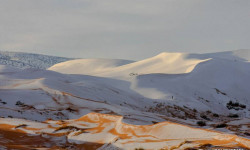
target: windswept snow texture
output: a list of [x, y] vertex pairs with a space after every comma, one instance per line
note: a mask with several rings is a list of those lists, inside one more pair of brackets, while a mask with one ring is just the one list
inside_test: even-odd
[[52, 56], [37, 54], [26, 53], [18, 52], [10, 52], [0, 51], [0, 64], [3, 65], [7, 65], [19, 68], [31, 68], [44, 69], [48, 68], [53, 65], [58, 63], [66, 61], [71, 60], [71, 58], [67, 58], [61, 57]]
[[[212, 145], [215, 145], [222, 147], [232, 148], [236, 147], [246, 148], [250, 147], [250, 140], [237, 136], [209, 130], [194, 128], [183, 125], [170, 122], [163, 122], [152, 125], [143, 125], [139, 126], [128, 124], [122, 122], [123, 117], [119, 116], [101, 114], [97, 113], [90, 113], [77, 119], [73, 120], [48, 121], [40, 123], [21, 119], [14, 119], [0, 118], [0, 131], [14, 131], [23, 133], [23, 135], [28, 134], [32, 135], [36, 141], [37, 136], [42, 135], [42, 137], [47, 137], [47, 145], [52, 144], [54, 137], [63, 137], [62, 135], [66, 136], [68, 143], [64, 141], [66, 138], [57, 139], [58, 143], [54, 143], [54, 148], [58, 148], [63, 141], [65, 146], [71, 144], [77, 144], [79, 145], [71, 148], [72, 149], [82, 149], [85, 147], [79, 144], [94, 143], [96, 143], [91, 145], [97, 147], [86, 148], [89, 149], [108, 150], [113, 149], [117, 150], [127, 149], [132, 150], [141, 148], [146, 149], [164, 149], [168, 150], [177, 149], [183, 150], [182, 149], [198, 147], [208, 149], [212, 148]], [[0, 144], [7, 147], [11, 145], [4, 142], [8, 139], [0, 139]], [[32, 148], [33, 143], [24, 140], [27, 148]], [[46, 147], [45, 142], [41, 142], [38, 146]], [[20, 144], [18, 148], [24, 148]], [[14, 134], [13, 137], [18, 136]], [[211, 145], [208, 145], [209, 142]]]
[[[121, 148], [127, 149], [144, 148], [182, 149], [195, 147], [199, 148], [203, 144], [210, 144], [221, 147], [241, 147], [250, 148], [249, 142], [250, 132], [250, 61], [250, 50], [238, 50], [227, 52], [204, 54], [172, 53], [162, 53], [154, 57], [136, 62], [132, 61], [113, 59], [82, 59], [72, 60], [56, 64], [47, 70], [30, 68], [20, 69], [0, 64], [0, 116], [6, 118], [0, 119], [0, 133], [20, 132], [19, 136], [26, 136], [27, 133], [46, 136], [53, 135], [61, 138], [58, 147], [62, 143], [67, 144], [72, 143], [81, 145], [85, 142], [92, 143], [92, 146], [98, 146], [102, 149]], [[196, 121], [205, 122], [202, 128]]]

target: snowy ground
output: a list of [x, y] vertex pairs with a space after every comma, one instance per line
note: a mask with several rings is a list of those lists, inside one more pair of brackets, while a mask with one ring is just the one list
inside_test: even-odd
[[[0, 65], [0, 117], [0, 130], [8, 132], [12, 131], [27, 134], [41, 135], [45, 133], [54, 136], [62, 132], [60, 143], [64, 143], [80, 145], [84, 142], [91, 143], [104, 149], [119, 148], [131, 149], [140, 148], [151, 149], [170, 148], [183, 149], [190, 147], [199, 147], [206, 144], [224, 147], [249, 147], [250, 129], [250, 95], [249, 91], [250, 87], [250, 51], [246, 50], [208, 54], [164, 53], [138, 62], [114, 59], [83, 59], [66, 61], [55, 65], [46, 70], [34, 68], [19, 69], [4, 65]], [[69, 126], [67, 130], [54, 131], [59, 128]], [[202, 126], [197, 125], [198, 121], [207, 123]], [[62, 121], [45, 121], [49, 119]], [[15, 127], [22, 124], [26, 125], [17, 128]], [[15, 118], [22, 118], [22, 121]]]
[[[0, 119], [0, 130], [25, 133], [32, 136], [41, 135], [46, 138], [52, 140], [47, 143], [52, 143], [55, 137], [61, 137], [58, 143], [65, 143], [65, 139], [69, 142], [68, 145], [73, 144], [96, 143], [97, 149], [134, 149], [138, 148], [155, 149], [183, 149], [191, 147], [209, 148], [213, 147], [212, 145], [223, 147], [238, 147], [245, 148], [250, 146], [250, 142], [247, 139], [233, 135], [209, 130], [194, 128], [170, 122], [163, 122], [152, 125], [134, 125], [123, 123], [121, 116], [107, 115], [96, 113], [90, 113], [76, 120], [65, 120], [55, 121], [37, 122], [18, 119]], [[1, 141], [0, 144], [5, 146], [9, 143], [5, 141]], [[27, 143], [28, 147], [32, 145], [31, 143]]]

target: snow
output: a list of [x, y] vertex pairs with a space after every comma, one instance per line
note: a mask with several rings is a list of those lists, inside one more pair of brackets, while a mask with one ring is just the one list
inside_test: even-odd
[[[236, 51], [226, 52], [206, 54], [171, 53], [162, 53], [154, 57], [143, 60], [122, 65], [118, 65], [116, 61], [112, 60], [104, 60], [108, 61], [102, 65], [103, 60], [94, 60], [82, 59], [64, 62], [50, 67], [49, 70], [70, 74], [86, 74], [94, 76], [106, 77], [119, 80], [124, 80], [128, 83], [126, 85], [120, 82], [111, 85], [117, 88], [139, 94], [145, 98], [156, 100], [163, 100], [173, 104], [180, 103], [183, 105], [200, 110], [212, 110], [212, 112], [219, 113], [226, 115], [230, 113], [235, 113], [234, 110], [228, 110], [225, 106], [230, 100], [237, 101], [248, 106], [249, 106], [250, 102], [248, 99], [250, 96], [248, 89], [250, 89], [250, 83], [249, 79], [250, 73], [250, 65], [248, 62], [248, 58], [250, 51], [246, 50], [238, 50]], [[239, 111], [240, 115], [249, 116], [249, 112], [246, 108], [245, 110]], [[227, 94], [225, 95], [216, 92], [216, 89]], [[204, 102], [198, 99], [208, 100]]]
[[[208, 59], [203, 60], [197, 59], [190, 59], [186, 60], [187, 54], [177, 53], [162, 53], [157, 56], [140, 61], [136, 62], [122, 63], [115, 61], [111, 59], [109, 60], [105, 60], [105, 64], [102, 59], [98, 60], [81, 59], [77, 60], [69, 61], [57, 64], [48, 69], [51, 70], [63, 73], [74, 74], [85, 74], [97, 76], [110, 77], [118, 77], [116, 76], [123, 77], [128, 77], [132, 73], [137, 74], [160, 73], [168, 73], [172, 74], [183, 73], [188, 73], [199, 63], [207, 60]], [[79, 69], [83, 67], [85, 69]]]
[[[243, 133], [248, 131], [250, 115], [250, 95], [249, 91], [250, 87], [250, 56], [250, 51], [246, 50], [235, 51], [205, 54], [173, 53], [162, 53], [156, 56], [139, 61], [134, 61], [114, 59], [77, 59], [59, 63], [45, 70], [50, 65], [58, 61], [65, 61], [65, 59], [56, 59], [51, 63], [50, 58], [38, 55], [0, 53], [0, 55], [11, 56], [8, 61], [17, 61], [16, 55], [23, 59], [27, 57], [31, 59], [43, 58], [44, 64], [37, 65], [41, 62], [35, 61], [33, 66], [26, 65], [22, 66], [6, 63], [12, 66], [0, 65], [0, 116], [5, 118], [0, 118], [0, 124], [7, 124], [18, 125], [22, 123], [27, 124], [31, 127], [36, 126], [43, 132], [53, 133], [55, 129], [61, 126], [57, 120], [63, 120], [65, 124], [81, 128], [90, 128], [87, 133], [77, 135], [78, 131], [76, 129], [67, 135], [70, 142], [79, 144], [83, 142], [110, 143], [114, 146], [127, 149], [144, 148], [152, 148], [158, 146], [159, 149], [167, 145], [168, 148], [179, 145], [187, 140], [221, 140], [225, 139], [249, 145], [248, 140], [236, 136], [195, 127], [198, 120], [208, 121], [204, 128], [214, 129], [210, 126], [217, 123], [225, 121], [230, 127], [239, 126], [238, 131], [230, 128], [218, 129], [221, 131], [248, 137]], [[231, 101], [247, 106], [230, 109], [226, 106]], [[229, 118], [228, 114], [238, 114], [239, 118]], [[24, 131], [31, 134], [38, 134], [26, 128]], [[182, 147], [193, 144], [197, 147], [197, 143], [185, 143]], [[129, 136], [132, 138], [118, 139], [122, 136]], [[210, 120], [204, 119], [201, 115], [206, 115]], [[57, 133], [63, 133], [70, 130], [62, 130]], [[212, 117], [215, 112], [220, 117]], [[36, 120], [38, 124], [31, 122]], [[6, 61], [4, 56], [1, 60]], [[154, 140], [154, 142], [144, 142]], [[6, 118], [13, 117], [13, 119]]]
[[26, 53], [18, 52], [14, 52], [0, 51], [0, 64], [3, 65], [7, 65], [19, 68], [34, 68], [45, 69], [55, 64], [65, 61], [71, 60], [73, 58], [68, 58], [52, 56], [37, 54]]
[[[105, 72], [109, 72], [111, 70], [115, 67], [121, 66], [127, 64], [134, 62], [132, 61], [127, 60], [111, 59], [76, 59], [78, 60], [73, 60], [65, 62], [60, 63], [53, 66], [48, 69], [50, 70], [57, 71], [62, 73], [77, 74], [81, 74], [90, 75], [97, 74]], [[83, 69], [78, 69], [80, 68], [85, 68]]]
[[[122, 122], [122, 117], [117, 116], [93, 113], [90, 113], [80, 118], [75, 120], [64, 120], [63, 124], [59, 121], [48, 121], [45, 123], [38, 123], [30, 121], [19, 119], [5, 119], [7, 118], [0, 119], [0, 129], [2, 124], [6, 124], [7, 123], [14, 126], [18, 125], [17, 122], [28, 125], [27, 127], [20, 127], [17, 129], [29, 134], [45, 134], [56, 135], [60, 133], [62, 134], [66, 134], [68, 142], [72, 143], [81, 144], [86, 142], [99, 143], [103, 144], [107, 143], [109, 143], [119, 148], [130, 149], [142, 148], [153, 149], [169, 148], [188, 147], [192, 146], [193, 147], [198, 146], [202, 144], [207, 144], [206, 141], [214, 142], [220, 143], [220, 145], [229, 145], [233, 146], [238, 145], [242, 145], [245, 147], [250, 147], [250, 141], [246, 139], [239, 137], [235, 135], [227, 134], [204, 129], [192, 128], [187, 126], [169, 122], [162, 122], [158, 124], [152, 125], [148, 125], [140, 126], [136, 125], [126, 124]], [[57, 131], [62, 127], [78, 127], [74, 129], [65, 129]], [[102, 147], [104, 148], [109, 146], [107, 144]], [[12, 130], [16, 130], [14, 127]], [[81, 131], [83, 128], [84, 132]]]

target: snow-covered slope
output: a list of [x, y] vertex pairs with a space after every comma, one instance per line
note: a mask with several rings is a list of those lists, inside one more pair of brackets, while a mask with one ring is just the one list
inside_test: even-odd
[[[69, 149], [95, 149], [101, 150], [120, 149], [127, 149], [131, 150], [138, 149], [183, 149], [192, 147], [193, 148], [209, 149], [218, 146], [215, 148], [237, 148], [246, 148], [250, 146], [250, 140], [237, 136], [209, 130], [193, 128], [183, 125], [170, 122], [162, 122], [157, 124], [151, 125], [138, 126], [124, 123], [122, 121], [123, 117], [119, 116], [109, 115], [94, 113], [90, 113], [78, 119], [54, 121], [50, 120], [41, 123], [19, 119], [10, 119], [4, 118], [0, 119], [0, 130], [5, 135], [12, 131], [21, 132], [24, 138], [28, 134], [30, 134], [35, 142], [38, 137], [42, 142], [44, 137], [48, 139], [44, 142], [39, 143], [39, 148], [49, 147], [50, 144], [53, 144], [54, 148], [58, 149], [63, 142], [64, 146], [69, 145], [76, 145], [73, 147], [68, 147]], [[36, 143], [26, 141], [23, 138], [23, 142], [27, 148], [34, 148]], [[11, 138], [0, 139], [0, 144], [9, 148], [10, 148], [11, 144], [5, 142]], [[63, 135], [66, 136], [68, 142], [64, 142], [65, 138], [57, 138]], [[19, 148], [25, 148], [21, 145], [15, 144]], [[13, 138], [19, 135], [12, 134]], [[52, 142], [56, 140], [56, 143]], [[87, 148], [86, 145], [90, 146]]]
[[[249, 93], [250, 85], [250, 74], [249, 51], [244, 50], [237, 51], [205, 54], [171, 53], [162, 53], [154, 57], [136, 62], [116, 59], [85, 59], [73, 60], [57, 64], [45, 70], [31, 68], [27, 69], [17, 69], [12, 67], [0, 65], [0, 116], [6, 118], [0, 120], [0, 131], [8, 132], [10, 131], [42, 135], [44, 134], [60, 136], [67, 136], [65, 140], [58, 143], [80, 143], [87, 142], [97, 144], [104, 149], [109, 149], [113, 146], [117, 148], [133, 149], [138, 148], [150, 148], [154, 147], [170, 149], [175, 147], [180, 149], [190, 147], [199, 147], [208, 143], [216, 146], [233, 147], [249, 147], [250, 109]], [[195, 129], [203, 124], [205, 129]], [[44, 121], [48, 119], [63, 121]], [[22, 123], [28, 125], [19, 127]], [[32, 124], [38, 123], [37, 128]], [[221, 132], [214, 132], [210, 130], [216, 130]], [[184, 131], [177, 133], [171, 131]], [[25, 120], [16, 120], [20, 118]]]
[[[137, 93], [148, 99], [162, 100], [162, 102], [169, 104], [189, 107], [192, 109], [211, 111], [217, 113], [228, 115], [231, 113], [237, 113], [243, 116], [249, 116], [249, 108], [242, 108], [228, 109], [227, 105], [230, 101], [248, 106], [250, 105], [248, 88], [250, 90], [250, 80], [248, 79], [250, 75], [250, 65], [248, 61], [250, 58], [248, 58], [250, 51], [246, 50], [239, 50], [235, 51], [227, 52], [205, 54], [169, 53], [162, 53], [154, 57], [150, 58], [144, 60], [123, 65], [109, 65], [107, 68], [100, 65], [102, 60], [95, 60], [95, 64], [90, 60], [77, 60], [65, 62], [53, 66], [48, 70], [53, 70], [59, 72], [71, 74], [85, 74], [97, 76], [113, 78], [127, 81], [130, 85], [129, 90]], [[123, 88], [122, 84], [117, 84], [117, 88]], [[92, 66], [86, 68], [86, 65]], [[65, 69], [61, 66], [65, 66]]]
[[[231, 60], [238, 61], [236, 60], [243, 61], [250, 61], [250, 54], [249, 49], [241, 49], [239, 50], [230, 51], [222, 52], [213, 53], [203, 54], [199, 54], [199, 56], [204, 58], [205, 57], [217, 58]], [[194, 56], [195, 58], [195, 53]], [[196, 56], [197, 58], [197, 55]]]
[[35, 68], [44, 69], [48, 68], [53, 65], [58, 63], [66, 61], [71, 60], [71, 58], [67, 58], [61, 57], [52, 56], [37, 54], [26, 53], [18, 52], [12, 52], [0, 51], [0, 64], [3, 65], [7, 65], [19, 68]]
[[113, 68], [121, 66], [127, 64], [134, 62], [132, 61], [127, 60], [111, 59], [76, 59], [78, 60], [73, 60], [60, 63], [56, 64], [48, 69], [51, 70], [63, 73], [74, 74], [97, 75], [100, 74], [100, 73], [112, 71]]
[[195, 67], [203, 62], [211, 60], [222, 60], [246, 62], [250, 60], [250, 54], [249, 50], [237, 50], [235, 51], [222, 52], [216, 53], [200, 54], [178, 53], [169, 53], [165, 52], [151, 58], [135, 62], [130, 61], [112, 60], [94, 59], [79, 59], [71, 61], [67, 61], [62, 63], [57, 64], [49, 68], [49, 70], [70, 74], [85, 74], [104, 77], [113, 77], [121, 79], [121, 78], [128, 79], [129, 76], [145, 74], [159, 73], [168, 74], [181, 74], [188, 73], [192, 72]]
[[[106, 113], [112, 113], [121, 115], [130, 114], [136, 114], [132, 117], [137, 117], [141, 115], [140, 109], [143, 109], [141, 96], [134, 92], [118, 88], [112, 85], [119, 85], [128, 86], [126, 82], [118, 80], [82, 75], [66, 75], [46, 70], [32, 69], [17, 70], [9, 69], [5, 66], [0, 66], [2, 72], [0, 72], [0, 100], [5, 103], [0, 105], [2, 106], [0, 110], [2, 116], [7, 117], [10, 115], [14, 117], [20, 117], [28, 119], [44, 120], [50, 118], [56, 119], [58, 117], [57, 113], [61, 114], [58, 118], [66, 119], [79, 117], [89, 112], [96, 111]], [[136, 123], [147, 123], [152, 121], [152, 117], [151, 120], [148, 114]], [[150, 106], [150, 101], [143, 104]], [[25, 109], [21, 114], [20, 109]], [[30, 110], [25, 108], [33, 108]], [[33, 111], [33, 115], [29, 114]], [[133, 122], [133, 119], [129, 120]], [[159, 117], [157, 117], [159, 121]]]
[[119, 63], [119, 66], [116, 61], [109, 62], [108, 66], [104, 62], [104, 66], [99, 64], [103, 64], [103, 59], [95, 60], [86, 60], [84, 59], [69, 61], [57, 64], [48, 69], [51, 70], [63, 73], [74, 74], [87, 74], [96, 76], [111, 77], [126, 77], [137, 74], [165, 73], [175, 74], [180, 73], [187, 73], [193, 70], [194, 67], [199, 63], [208, 60], [206, 59], [198, 59], [194, 58], [186, 59], [188, 56], [188, 54], [180, 53], [162, 53], [157, 56], [140, 61], [136, 62], [123, 63]]

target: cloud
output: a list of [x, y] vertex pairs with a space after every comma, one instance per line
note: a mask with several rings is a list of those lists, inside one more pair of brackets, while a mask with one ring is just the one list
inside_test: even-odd
[[92, 57], [136, 59], [140, 59], [153, 56], [163, 51], [205, 52], [221, 51], [245, 48], [250, 48], [249, 38], [250, 39], [250, 0], [223, 0], [219, 1], [213, 0], [188, 0], [111, 0], [45, 0], [41, 1], [33, 0], [2, 0], [0, 3], [0, 50], [35, 52], [46, 54], [74, 57], [82, 57], [87, 58]]

